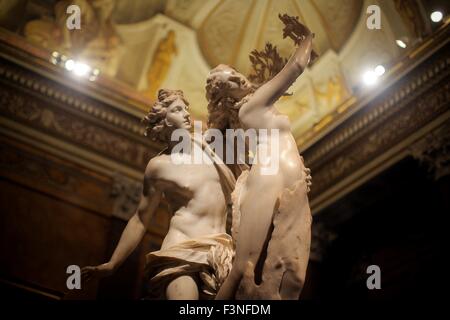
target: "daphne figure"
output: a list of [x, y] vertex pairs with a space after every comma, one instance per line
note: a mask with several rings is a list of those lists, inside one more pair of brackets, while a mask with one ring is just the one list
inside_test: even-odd
[[[268, 138], [263, 141], [259, 140], [255, 160], [250, 170], [243, 173], [239, 178], [234, 195], [234, 207], [233, 236], [236, 242], [236, 253], [231, 272], [219, 291], [215, 299], [231, 299], [235, 298], [256, 299], [297, 299], [303, 286], [309, 255], [311, 220], [311, 215], [306, 194], [309, 188], [308, 171], [305, 167], [290, 129], [290, 123], [288, 117], [279, 113], [273, 105], [287, 90], [300, 75], [308, 64], [310, 59], [313, 35], [309, 32], [290, 58], [284, 68], [272, 79], [256, 90], [246, 77], [227, 65], [219, 65], [210, 72], [206, 85], [210, 127], [222, 129], [239, 127], [245, 129], [268, 129]], [[272, 174], [266, 174], [275, 162], [278, 169]], [[270, 152], [277, 145], [277, 153]], [[271, 129], [276, 129], [277, 135], [271, 133]]]

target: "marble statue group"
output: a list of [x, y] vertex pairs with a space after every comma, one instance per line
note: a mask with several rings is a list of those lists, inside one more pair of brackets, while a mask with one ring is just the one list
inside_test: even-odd
[[[284, 15], [279, 18], [285, 23], [284, 36], [293, 38], [296, 49], [279, 72], [264, 83], [255, 84], [232, 67], [222, 64], [211, 70], [206, 80], [206, 96], [208, 103], [208, 127], [223, 132], [228, 129], [258, 129], [276, 130], [277, 134], [269, 134], [259, 138], [255, 149], [243, 158], [253, 157], [259, 160], [230, 164], [225, 162], [204, 139], [200, 140], [191, 135], [192, 149], [181, 153], [174, 148], [175, 143], [171, 137], [175, 130], [191, 130], [192, 125], [186, 98], [181, 90], [160, 89], [156, 101], [144, 119], [147, 136], [167, 146], [160, 154], [149, 161], [144, 174], [142, 196], [136, 212], [129, 221], [110, 260], [104, 264], [84, 268], [82, 274], [85, 281], [110, 275], [122, 264], [142, 240], [151, 217], [164, 197], [172, 216], [168, 232], [162, 243], [160, 250], [148, 253], [145, 273], [149, 290], [147, 298], [152, 299], [298, 299], [304, 284], [309, 255], [312, 219], [307, 196], [311, 182], [309, 171], [305, 166], [291, 131], [288, 117], [278, 112], [274, 104], [289, 88], [302, 73], [311, 61], [313, 35], [307, 28], [291, 17]], [[196, 163], [191, 162], [173, 163], [171, 155], [176, 151], [179, 158], [191, 158], [194, 150], [209, 158], [210, 162]], [[277, 170], [267, 175], [263, 171], [277, 161]], [[275, 146], [277, 152], [266, 152]]]

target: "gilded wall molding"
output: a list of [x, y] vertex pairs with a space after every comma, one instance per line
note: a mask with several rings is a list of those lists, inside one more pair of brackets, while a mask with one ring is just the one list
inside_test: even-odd
[[323, 163], [340, 149], [344, 148], [349, 145], [376, 126], [383, 122], [389, 117], [406, 107], [424, 92], [430, 89], [430, 86], [434, 86], [441, 80], [448, 76], [450, 63], [444, 54], [414, 75], [408, 75], [400, 86], [395, 86], [389, 93], [385, 94], [383, 99], [377, 99], [363, 108], [368, 110], [357, 115], [345, 123], [345, 126], [333, 132], [329, 138], [316, 144], [307, 151], [308, 155], [308, 161], [317, 164]]
[[77, 92], [68, 88], [62, 87], [55, 82], [52, 82], [42, 77], [39, 77], [10, 64], [4, 60], [0, 60], [0, 77], [8, 83], [33, 92], [44, 98], [48, 98], [53, 102], [65, 105], [97, 119], [101, 121], [122, 129], [139, 136], [143, 136], [144, 132], [144, 128], [139, 123], [138, 119], [125, 114], [106, 109], [102, 104], [96, 103], [85, 98]]
[[23, 71], [0, 60], [0, 80], [2, 84], [0, 91], [0, 113], [6, 117], [30, 126], [71, 143], [87, 148], [92, 152], [102, 154], [119, 162], [137, 169], [142, 170], [157, 150], [154, 144], [143, 136], [143, 127], [140, 123], [140, 119], [114, 110], [108, 110], [108, 107], [95, 102], [87, 102], [85, 98], [81, 97], [71, 90], [66, 90], [62, 87], [45, 79], [41, 79], [28, 72]]
[[303, 152], [305, 161], [312, 171], [313, 183], [311, 194], [312, 202], [316, 208], [321, 206], [313, 200], [321, 195], [344, 179], [351, 177], [354, 172], [366, 166], [372, 161], [385, 153], [431, 122], [440, 117], [447, 117], [450, 101], [450, 84], [449, 77], [450, 73], [449, 44], [447, 44], [407, 74], [385, 91], [362, 108], [317, 142]]
[[144, 168], [150, 157], [145, 146], [134, 144], [124, 137], [100, 127], [81, 118], [75, 118], [65, 112], [61, 109], [52, 109], [49, 105], [26, 94], [3, 88], [0, 92], [0, 113], [8, 117], [63, 139], [68, 142], [72, 142], [90, 149], [93, 152], [97, 152], [110, 157], [123, 163], [131, 165], [137, 168]]
[[[83, 93], [86, 89], [81, 82], [78, 89], [61, 83], [61, 79], [38, 73], [31, 65], [23, 64], [16, 61], [8, 55], [2, 54], [0, 58], [0, 114], [6, 119], [12, 120], [21, 125], [31, 128], [60, 140], [67, 144], [72, 144], [82, 148], [93, 155], [98, 155], [117, 162], [123, 168], [123, 172], [133, 171], [141, 173], [150, 158], [158, 152], [161, 147], [143, 136], [144, 130], [140, 116], [135, 112], [123, 111], [130, 107], [118, 109], [115, 105], [106, 103], [104, 97], [98, 94], [88, 95]], [[21, 131], [16, 129], [16, 133], [20, 135]], [[132, 177], [136, 178], [136, 174], [132, 173]]]
[[434, 130], [418, 141], [409, 148], [411, 155], [427, 168], [428, 171], [432, 176], [434, 180], [438, 180], [441, 178], [450, 174], [450, 121], [442, 126]]
[[[363, 165], [374, 158], [409, 134], [413, 132], [448, 108], [448, 101], [450, 101], [450, 83], [447, 83], [437, 90], [427, 94], [410, 104], [407, 104], [408, 108], [397, 114], [391, 119], [387, 119], [374, 130], [365, 136], [361, 136], [359, 141], [357, 140], [353, 141], [354, 145], [347, 151], [341, 153], [328, 162], [324, 164], [318, 169], [313, 168], [314, 176], [314, 185], [312, 189], [312, 196], [316, 195], [318, 191], [327, 188], [333, 181], [338, 179], [345, 175], [349, 175], [359, 166]], [[447, 99], [447, 103], [443, 102]]]

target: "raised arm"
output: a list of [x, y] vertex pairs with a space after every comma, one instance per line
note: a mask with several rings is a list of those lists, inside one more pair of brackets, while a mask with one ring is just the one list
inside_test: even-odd
[[122, 234], [118, 244], [111, 258], [108, 262], [98, 266], [88, 267], [83, 268], [82, 272], [83, 280], [88, 281], [92, 278], [100, 278], [112, 274], [128, 257], [138, 245], [144, 236], [149, 222], [160, 202], [161, 198], [161, 192], [152, 187], [150, 176], [146, 174], [144, 179], [143, 192], [137, 209], [135, 213], [128, 222]]
[[311, 54], [313, 34], [311, 33], [301, 42], [284, 67], [276, 76], [259, 88], [256, 91], [247, 104], [246, 108], [261, 107], [271, 106], [279, 99], [282, 94], [286, 92], [289, 88], [301, 74], [309, 63]]

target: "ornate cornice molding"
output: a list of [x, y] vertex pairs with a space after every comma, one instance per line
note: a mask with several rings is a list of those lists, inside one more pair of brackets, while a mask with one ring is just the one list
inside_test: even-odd
[[[119, 129], [121, 129], [143, 140], [144, 129], [140, 122], [141, 117], [116, 110], [113, 107], [87, 97], [81, 93], [68, 87], [65, 87], [53, 81], [37, 75], [30, 71], [15, 65], [4, 59], [0, 58], [0, 79], [4, 81], [10, 85], [20, 89], [26, 90], [35, 94], [40, 98], [47, 99], [56, 104], [64, 106], [78, 112], [78, 114], [83, 114]], [[149, 141], [149, 143], [153, 148], [157, 148], [158, 146]], [[70, 81], [76, 81], [72, 79], [67, 79]], [[139, 113], [143, 116], [143, 112]]]
[[68, 142], [77, 144], [89, 149], [92, 152], [100, 153], [123, 163], [140, 169], [145, 167], [147, 162], [150, 157], [145, 146], [134, 143], [124, 137], [99, 126], [82, 118], [76, 118], [66, 112], [60, 108], [53, 108], [48, 104], [25, 93], [20, 93], [14, 90], [7, 89], [3, 88], [0, 92], [0, 114], [6, 117], [25, 124], [26, 125], [55, 136]]
[[137, 123], [136, 118], [132, 118], [111, 110], [107, 110], [101, 105], [84, 98], [72, 90], [59, 87], [57, 84], [50, 82], [26, 72], [22, 71], [18, 68], [5, 64], [3, 60], [0, 65], [0, 77], [11, 84], [31, 91], [41, 96], [49, 99], [56, 103], [65, 105], [86, 114], [99, 120], [113, 125], [134, 134], [143, 136], [144, 132], [144, 128]]
[[329, 114], [324, 118], [313, 126], [310, 130], [295, 138], [301, 152], [310, 148], [332, 132], [354, 114], [365, 108], [371, 101], [382, 94], [391, 87], [399, 80], [403, 78], [419, 65], [425, 61], [436, 52], [442, 49], [450, 40], [450, 20], [448, 20], [432, 34], [415, 47], [407, 51], [404, 55], [399, 57], [392, 63], [383, 77], [383, 81], [378, 84], [376, 88], [359, 92], [355, 92], [356, 95], [343, 102], [337, 109]]
[[144, 128], [140, 122], [140, 118], [117, 110], [113, 107], [87, 97], [70, 88], [65, 87], [48, 79], [42, 77], [0, 58], [0, 114], [19, 123], [31, 127], [69, 143], [86, 148], [89, 152], [96, 153], [138, 170], [142, 170], [146, 165], [149, 159], [158, 152], [158, 146], [143, 136]]
[[41, 47], [30, 44], [28, 40], [21, 36], [11, 32], [3, 28], [0, 28], [0, 56], [16, 65], [23, 67], [24, 69], [32, 71], [43, 78], [49, 79], [66, 87], [74, 89], [81, 95], [96, 99], [102, 102], [126, 113], [140, 117], [142, 113], [153, 101], [143, 96], [133, 88], [111, 78], [105, 77], [100, 74], [94, 82], [80, 80], [76, 77], [71, 79], [75, 81], [66, 81], [72, 76], [66, 70], [50, 63], [52, 51]]
[[449, 122], [428, 134], [409, 148], [411, 155], [421, 163], [426, 166], [428, 170], [433, 176], [433, 180], [438, 180], [441, 178], [450, 174], [450, 122]]
[[[403, 143], [413, 134], [428, 124], [441, 117], [447, 118], [450, 104], [450, 46], [448, 43], [389, 88], [358, 111], [320, 140], [303, 152], [306, 164], [312, 169], [313, 183], [311, 195], [313, 210], [318, 208], [322, 209], [325, 202], [323, 195], [345, 179], [352, 180], [353, 173], [365, 167], [397, 145]], [[333, 191], [329, 197], [338, 197], [339, 191]], [[354, 180], [360, 179], [355, 176]], [[348, 189], [344, 192], [352, 191]]]
[[415, 100], [427, 91], [449, 75], [450, 60], [444, 55], [435, 60], [432, 64], [427, 65], [411, 75], [384, 95], [365, 106], [366, 111], [357, 114], [346, 122], [344, 126], [336, 130], [326, 139], [313, 146], [306, 152], [308, 160], [316, 166], [319, 166], [345, 147], [350, 145], [362, 136], [387, 120], [387, 119], [403, 109], [409, 107], [413, 104], [417, 103]]

